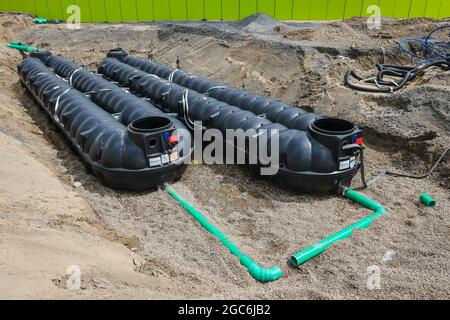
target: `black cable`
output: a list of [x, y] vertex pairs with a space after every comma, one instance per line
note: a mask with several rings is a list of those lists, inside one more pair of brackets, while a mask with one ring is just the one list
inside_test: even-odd
[[[407, 84], [410, 81], [414, 80], [418, 75], [422, 73], [427, 69], [431, 67], [436, 66], [445, 71], [450, 70], [450, 60], [434, 60], [415, 67], [386, 65], [378, 64], [377, 67], [379, 71], [375, 77], [366, 79], [357, 73], [352, 69], [348, 70], [344, 77], [344, 83], [351, 88], [360, 91], [378, 93], [390, 93], [399, 90]], [[364, 86], [350, 82], [350, 78], [354, 78], [361, 82], [371, 84], [371, 86]], [[399, 81], [389, 80], [384, 79], [385, 75], [398, 78]]]
[[412, 175], [399, 173], [387, 171], [384, 173], [387, 175], [399, 177], [403, 177], [415, 179], [422, 179], [427, 177], [431, 175], [435, 170], [439, 164], [444, 158], [450, 149], [450, 147], [445, 150], [434, 164], [430, 170], [426, 173], [421, 175]]
[[[439, 67], [445, 71], [450, 70], [450, 43], [441, 41], [432, 41], [432, 36], [436, 31], [444, 29], [450, 29], [450, 24], [435, 28], [431, 31], [426, 38], [415, 38], [401, 39], [399, 45], [401, 50], [405, 53], [421, 61], [415, 66], [407, 66], [384, 64], [376, 64], [378, 72], [376, 76], [367, 79], [356, 73], [353, 69], [349, 69], [344, 76], [344, 83], [349, 87], [355, 90], [376, 93], [391, 93], [404, 87], [408, 82], [413, 80], [427, 69], [434, 66]], [[404, 44], [408, 43], [410, 47], [412, 42], [420, 43], [423, 50], [427, 56], [421, 56], [414, 53], [410, 50], [405, 49]], [[351, 78], [355, 78], [358, 82], [362, 82], [370, 85], [363, 85], [351, 82]], [[385, 81], [384, 76], [394, 77]], [[438, 51], [436, 48], [442, 49], [443, 52]]]
[[440, 163], [444, 158], [450, 150], [449, 146], [440, 156], [436, 161], [428, 172], [424, 174], [418, 175], [405, 174], [396, 172], [386, 171], [380, 174], [372, 179], [368, 182], [366, 182], [364, 168], [364, 159], [363, 148], [361, 148], [361, 178], [362, 186], [354, 189], [356, 190], [365, 189], [369, 187], [382, 178], [382, 177], [387, 176], [402, 177], [414, 179], [422, 179], [427, 177], [431, 175], [436, 169]]
[[[450, 29], [450, 25], [443, 25], [432, 30], [425, 39], [423, 38], [404, 38], [400, 39], [399, 48], [405, 53], [417, 59], [422, 60], [418, 64], [428, 61], [439, 59], [448, 59], [450, 56], [450, 43], [442, 41], [436, 41], [432, 40], [432, 35], [436, 32], [440, 30], [446, 29]], [[420, 55], [411, 51], [411, 50], [406, 49], [404, 45], [406, 42], [410, 48], [412, 47], [411, 43], [419, 44], [424, 55]], [[441, 52], [434, 48], [437, 47], [445, 49], [447, 51]]]

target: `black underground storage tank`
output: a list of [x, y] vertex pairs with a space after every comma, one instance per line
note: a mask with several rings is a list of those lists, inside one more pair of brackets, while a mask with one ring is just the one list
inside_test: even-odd
[[133, 190], [142, 190], [158, 186], [168, 182], [173, 182], [180, 178], [186, 168], [185, 160], [190, 158], [193, 146], [183, 147], [183, 138], [178, 136], [178, 129], [186, 129], [180, 121], [161, 112], [155, 107], [136, 97], [129, 100], [121, 93], [134, 97], [131, 93], [126, 93], [120, 88], [109, 88], [110, 92], [115, 89], [115, 97], [121, 99], [121, 108], [135, 114], [127, 117], [121, 122], [118, 116], [107, 111], [114, 109], [106, 104], [101, 108], [83, 93], [75, 89], [66, 81], [57, 76], [37, 57], [28, 57], [17, 66], [21, 82], [48, 114], [53, 121], [69, 140], [92, 172], [102, 180], [105, 184], [114, 188]]
[[231, 87], [219, 82], [187, 72], [182, 69], [177, 69], [152, 61], [143, 58], [130, 55], [121, 48], [117, 48], [110, 51], [107, 56], [146, 72], [200, 93], [206, 94], [210, 97], [228, 104], [253, 113], [258, 116], [263, 116], [272, 122], [281, 124], [290, 129], [306, 130], [310, 122], [321, 116], [317, 114], [310, 113], [298, 107], [293, 107], [282, 101], [272, 99], [260, 96], [240, 88]]
[[228, 129], [278, 130], [279, 146], [279, 157], [280, 161], [277, 174], [273, 178], [280, 183], [296, 191], [307, 192], [321, 192], [336, 191], [340, 184], [348, 186], [354, 176], [360, 168], [361, 164], [358, 158], [361, 153], [361, 141], [362, 131], [349, 121], [312, 114], [307, 114], [303, 111], [299, 111], [294, 107], [286, 107], [288, 117], [280, 109], [280, 105], [265, 101], [263, 97], [256, 99], [264, 106], [262, 115], [251, 111], [247, 106], [233, 105], [193, 90], [191, 85], [183, 86], [125, 63], [123, 57], [116, 58], [115, 54], [111, 55], [100, 62], [98, 70], [105, 78], [115, 81], [137, 95], [148, 98], [156, 105], [167, 112], [178, 114], [180, 118], [202, 121], [205, 128], [213, 128], [224, 132]]

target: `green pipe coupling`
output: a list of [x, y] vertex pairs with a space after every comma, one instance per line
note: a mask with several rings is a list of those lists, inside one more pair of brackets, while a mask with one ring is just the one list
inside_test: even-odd
[[420, 195], [419, 199], [426, 207], [433, 208], [436, 206], [436, 202], [432, 197], [427, 194], [423, 193], [425, 194]]

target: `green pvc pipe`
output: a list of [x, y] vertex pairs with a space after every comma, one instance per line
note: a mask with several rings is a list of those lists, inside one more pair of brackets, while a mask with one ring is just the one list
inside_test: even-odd
[[18, 50], [22, 52], [32, 52], [45, 51], [47, 50], [42, 50], [38, 48], [24, 45], [20, 42], [10, 42], [12, 43], [6, 44], [7, 47]]
[[289, 261], [296, 267], [302, 264], [325, 251], [329, 246], [336, 242], [347, 238], [351, 236], [354, 229], [359, 229], [368, 228], [371, 224], [373, 220], [385, 214], [386, 210], [385, 208], [376, 202], [351, 189], [346, 189], [343, 193], [345, 197], [373, 211], [373, 214], [362, 219], [355, 223], [324, 239], [309, 247], [292, 255]]
[[262, 267], [249, 257], [243, 254], [238, 247], [219, 230], [216, 227], [209, 223], [207, 219], [196, 209], [188, 202], [184, 199], [170, 186], [165, 186], [165, 191], [173, 198], [196, 220], [200, 223], [202, 227], [212, 234], [217, 237], [222, 244], [229, 249], [230, 253], [239, 258], [240, 263], [248, 270], [252, 277], [261, 282], [268, 282], [277, 280], [282, 277], [282, 270], [277, 266], [270, 268], [264, 268]]
[[39, 24], [48, 24], [48, 20], [45, 18], [38, 17], [34, 19], [34, 23]]

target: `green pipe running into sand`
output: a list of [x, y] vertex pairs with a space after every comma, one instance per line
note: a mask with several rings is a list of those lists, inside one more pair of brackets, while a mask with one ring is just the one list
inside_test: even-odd
[[209, 223], [207, 219], [195, 208], [187, 201], [180, 196], [172, 187], [165, 185], [164, 190], [173, 198], [196, 220], [200, 223], [202, 227], [212, 234], [217, 237], [222, 244], [229, 249], [230, 253], [239, 258], [240, 263], [246, 268], [253, 278], [262, 282], [268, 282], [277, 280], [282, 277], [282, 270], [277, 266], [270, 268], [263, 268], [249, 257], [243, 254], [238, 247], [219, 230], [216, 227]]
[[325, 251], [329, 246], [336, 242], [347, 238], [351, 236], [354, 229], [364, 229], [369, 227], [373, 221], [375, 219], [385, 214], [386, 210], [383, 206], [359, 193], [349, 188], [343, 188], [342, 191], [343, 196], [375, 212], [374, 213], [328, 237], [307, 248], [292, 255], [289, 261], [296, 267], [297, 267]]

